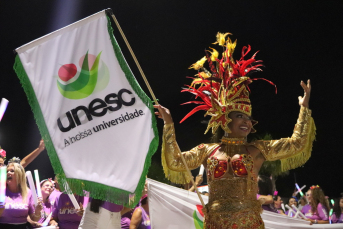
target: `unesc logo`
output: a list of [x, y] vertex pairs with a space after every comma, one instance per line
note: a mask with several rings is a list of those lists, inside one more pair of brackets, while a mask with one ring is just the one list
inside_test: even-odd
[[[75, 100], [82, 99], [87, 97], [95, 92], [105, 89], [109, 82], [110, 77], [108, 68], [104, 62], [100, 60], [101, 52], [96, 56], [87, 52], [79, 61], [80, 70], [79, 72], [75, 64], [65, 64], [59, 68], [58, 75], [60, 79], [57, 79], [57, 86], [61, 94], [66, 98]], [[76, 127], [86, 123], [92, 121], [94, 117], [101, 117], [105, 115], [119, 110], [124, 106], [131, 106], [135, 104], [136, 99], [133, 93], [128, 89], [122, 88], [116, 93], [112, 92], [112, 93], [105, 95], [103, 99], [99, 98], [95, 98], [91, 101], [83, 101], [89, 103], [88, 105], [82, 104], [84, 105], [79, 104], [74, 108], [62, 115], [57, 120], [57, 125], [61, 132], [67, 132]], [[118, 118], [119, 122], [124, 122], [133, 118], [143, 115], [143, 111], [140, 113], [136, 110], [138, 116], [134, 112], [132, 115], [135, 116], [127, 119], [125, 114]], [[128, 112], [127, 115], [129, 117]]]
[[101, 51], [97, 56], [87, 53], [80, 58], [79, 62], [80, 72], [74, 63], [62, 65], [59, 69], [58, 72], [57, 86], [61, 94], [66, 98], [75, 100], [80, 99], [86, 98], [94, 92], [100, 91], [104, 89], [108, 85], [109, 81], [109, 71], [107, 65], [101, 60], [100, 62]]

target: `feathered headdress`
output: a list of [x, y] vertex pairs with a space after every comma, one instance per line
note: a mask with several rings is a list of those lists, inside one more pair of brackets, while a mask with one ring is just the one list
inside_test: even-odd
[[[198, 106], [188, 113], [180, 122], [181, 123], [196, 112], [201, 110], [205, 110], [207, 115], [212, 115], [205, 133], [212, 127], [212, 133], [215, 133], [219, 126], [226, 132], [231, 133], [228, 124], [232, 121], [228, 116], [229, 112], [238, 111], [251, 116], [251, 103], [249, 97], [249, 85], [253, 80], [264, 79], [262, 78], [249, 78], [249, 74], [256, 71], [261, 71], [262, 61], [255, 59], [257, 52], [249, 59], [244, 59], [251, 50], [250, 45], [243, 47], [241, 58], [235, 62], [232, 56], [238, 41], [232, 42], [228, 36], [231, 33], [217, 33], [217, 42], [213, 43], [223, 47], [222, 57], [218, 60], [219, 52], [211, 47], [212, 51], [205, 50], [206, 56], [189, 67], [198, 71], [198, 73], [186, 90], [185, 88], [180, 92], [189, 92], [195, 95], [195, 98], [200, 97], [202, 101], [191, 101], [181, 104], [198, 104]], [[207, 60], [210, 70], [209, 71], [203, 66]], [[265, 80], [270, 83], [275, 86], [272, 82]], [[256, 131], [252, 127], [252, 132]], [[253, 121], [254, 126], [257, 122]]]

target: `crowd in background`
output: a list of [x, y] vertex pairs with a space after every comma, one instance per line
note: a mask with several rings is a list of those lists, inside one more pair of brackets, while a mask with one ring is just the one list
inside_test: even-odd
[[[97, 228], [95, 225], [103, 224], [109, 225], [107, 228], [143, 229], [150, 228], [149, 209], [147, 190], [146, 186], [143, 192], [142, 197], [139, 203], [135, 208], [131, 209], [118, 205], [103, 201], [82, 196], [75, 195], [77, 202], [80, 203], [80, 209], [75, 209], [66, 193], [61, 192], [57, 179], [44, 179], [40, 183], [42, 198], [39, 199], [36, 205], [34, 204], [31, 192], [27, 185], [25, 171], [25, 167], [31, 162], [44, 150], [45, 146], [43, 141], [41, 141], [38, 148], [27, 156], [21, 161], [17, 158], [13, 158], [7, 162], [7, 173], [6, 200], [4, 205], [0, 205], [0, 228], [37, 228], [48, 225], [55, 225], [62, 229], [66, 228], [71, 229], [78, 228], [82, 229]], [[330, 201], [329, 197], [325, 196], [324, 192], [320, 186], [316, 185], [309, 188], [303, 196], [296, 190], [293, 195], [285, 198], [278, 195], [270, 178], [265, 176], [258, 176], [258, 181], [259, 191], [256, 198], [260, 200], [264, 210], [291, 217], [295, 217], [298, 210], [313, 224], [343, 223], [343, 197]], [[195, 177], [195, 187], [191, 184], [181, 187], [192, 192], [203, 182], [202, 175]], [[5, 165], [6, 151], [0, 150], [0, 167]], [[108, 219], [112, 220], [104, 220], [101, 215], [109, 214]], [[204, 191], [202, 195], [208, 195], [208, 192]]]

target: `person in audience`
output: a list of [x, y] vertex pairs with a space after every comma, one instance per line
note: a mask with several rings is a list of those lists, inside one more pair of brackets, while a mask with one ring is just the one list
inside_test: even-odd
[[310, 202], [311, 189], [310, 189], [306, 192], [305, 196], [307, 203], [307, 204], [303, 206], [301, 212], [304, 214], [310, 211], [311, 207]]
[[45, 149], [45, 145], [44, 140], [40, 140], [40, 142], [38, 148], [37, 148], [21, 160], [21, 163], [20, 164], [24, 167], [22, 168], [26, 168], [39, 154]]
[[[203, 175], [197, 175], [195, 179], [194, 185], [195, 184], [197, 186], [199, 186], [203, 181]], [[193, 186], [189, 188], [188, 191], [193, 192], [195, 192], [195, 186], [191, 183], [189, 184]]]
[[272, 194], [273, 192], [273, 185], [271, 179], [268, 177], [263, 175], [259, 175], [258, 178], [258, 190], [257, 199], [261, 201], [262, 205], [262, 207], [264, 210], [273, 212], [277, 213], [277, 209], [274, 207]]
[[284, 215], [285, 215], [285, 213], [283, 209], [282, 210], [281, 205], [283, 202], [282, 198], [278, 195], [277, 195], [273, 197], [274, 201], [274, 208], [276, 208], [278, 213]]
[[200, 194], [207, 196], [209, 196], [209, 193], [206, 191], [204, 191]]
[[151, 229], [149, 214], [149, 209], [148, 198], [147, 194], [141, 198], [140, 205], [137, 207], [136, 208], [133, 213], [130, 224], [130, 229]]
[[81, 220], [84, 212], [83, 205], [84, 201], [84, 197], [82, 196], [75, 195], [76, 200], [79, 204], [80, 205], [80, 209], [75, 209], [68, 195], [69, 194], [62, 193], [61, 195], [56, 198], [53, 208], [52, 215], [50, 222], [50, 225], [59, 227], [59, 229], [78, 229]]
[[38, 221], [41, 216], [40, 212], [43, 208], [41, 200], [38, 200], [37, 206], [34, 205], [32, 198], [31, 192], [27, 186], [26, 180], [25, 169], [21, 166], [19, 158], [14, 158], [9, 161], [7, 168], [6, 194], [5, 205], [0, 205], [0, 228], [13, 229], [11, 228], [20, 229], [25, 229], [26, 227], [28, 215], [33, 221]]
[[79, 229], [100, 229], [104, 228], [109, 229], [121, 229], [121, 215], [120, 213], [124, 206], [92, 198], [90, 198], [90, 203], [87, 207], [79, 225]]
[[291, 197], [288, 202], [289, 207], [290, 206], [294, 205], [296, 208], [298, 205], [297, 200], [293, 197]]
[[343, 223], [343, 196], [340, 198], [336, 199], [333, 209], [332, 222], [335, 223]]
[[47, 179], [45, 179], [40, 182], [42, 197], [43, 208], [41, 212], [41, 217], [38, 222], [33, 221], [29, 221], [34, 228], [39, 227], [43, 226], [42, 225], [52, 212], [53, 210], [54, 203], [57, 197], [57, 195], [53, 196], [51, 196], [52, 192], [53, 192], [54, 188], [53, 182], [51, 178]]
[[[289, 198], [288, 202], [288, 206], [291, 207], [292, 207], [293, 204], [296, 208], [297, 206], [297, 202], [295, 198], [294, 197], [290, 197], [292, 198]], [[291, 214], [288, 216], [294, 217], [295, 215], [292, 211]], [[289, 211], [288, 209], [285, 213], [287, 216], [289, 212]]]
[[[28, 155], [21, 160], [20, 163], [23, 167], [24, 168], [30, 164], [45, 148], [45, 145], [43, 140], [41, 140], [39, 144], [38, 148], [33, 151]], [[0, 167], [5, 165], [6, 153], [6, 151], [0, 148]]]
[[298, 205], [298, 209], [301, 211], [303, 207], [307, 204], [306, 196], [302, 196], [299, 201]]
[[130, 225], [132, 216], [134, 209], [129, 209], [124, 207], [124, 208], [121, 213], [122, 217], [121, 215], [121, 229], [130, 229]]
[[323, 190], [317, 185], [318, 186], [313, 186], [310, 188], [311, 190], [308, 197], [307, 197], [310, 204], [310, 208], [305, 208], [306, 206], [302, 209], [303, 214], [307, 217], [307, 220], [314, 224], [324, 224], [329, 223], [329, 217], [328, 213], [330, 208], [327, 201], [326, 200]]

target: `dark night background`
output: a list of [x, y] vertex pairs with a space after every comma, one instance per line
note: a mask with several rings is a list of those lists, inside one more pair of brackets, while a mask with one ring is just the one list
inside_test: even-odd
[[[33, 40], [106, 8], [112, 8], [144, 71], [159, 102], [171, 110], [176, 127], [177, 138], [181, 149], [187, 150], [202, 142], [208, 142], [211, 134], [203, 135], [207, 125], [200, 123], [204, 113], [200, 112], [181, 124], [177, 123], [192, 109], [192, 105], [179, 106], [191, 98], [190, 94], [180, 94], [181, 87], [192, 82], [185, 76], [193, 76], [196, 72], [187, 68], [204, 55], [204, 51], [215, 41], [216, 32], [230, 32], [238, 42], [235, 54], [235, 59], [239, 58], [242, 46], [250, 44], [253, 52], [260, 50], [257, 59], [263, 60], [266, 67], [254, 76], [265, 78], [274, 82], [278, 88], [278, 93], [274, 94], [274, 87], [263, 81], [255, 81], [251, 86], [251, 96], [254, 118], [260, 122], [256, 127], [258, 136], [269, 132], [275, 140], [282, 137], [290, 137], [299, 112], [298, 97], [304, 93], [299, 84], [301, 80], [312, 79], [312, 91], [310, 105], [317, 128], [317, 139], [314, 143], [312, 157], [303, 167], [291, 171], [288, 176], [277, 178], [277, 188], [282, 196], [290, 196], [293, 190], [295, 176], [299, 186], [319, 184], [330, 197], [338, 197], [343, 190], [343, 162], [341, 142], [343, 125], [341, 107], [343, 67], [342, 41], [343, 17], [343, 1], [321, 0], [274, 1], [259, 0], [251, 1], [246, 0], [228, 1], [180, 0], [176, 1], [154, 0], [139, 1], [135, 0], [105, 1], [57, 0], [53, 1], [33, 0], [30, 1], [1, 1], [0, 6], [1, 52], [0, 98], [6, 97], [10, 102], [0, 126], [0, 144], [7, 152], [7, 159], [16, 156], [23, 157], [39, 146], [40, 135], [24, 92], [13, 69], [15, 55], [12, 50]], [[45, 150], [33, 163], [28, 166], [27, 170], [39, 169], [41, 178], [53, 177], [53, 172]], [[126, 58], [142, 88], [148, 93], [141, 77], [117, 30], [115, 34]], [[152, 159], [156, 163], [160, 163], [160, 147]], [[160, 133], [162, 129], [162, 121], [158, 121]]]

